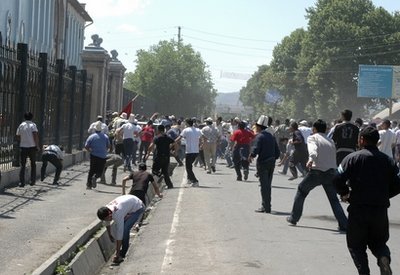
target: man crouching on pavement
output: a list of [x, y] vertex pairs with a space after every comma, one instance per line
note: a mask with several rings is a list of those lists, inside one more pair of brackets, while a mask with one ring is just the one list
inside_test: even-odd
[[[104, 221], [106, 226], [109, 237], [112, 242], [116, 241], [116, 248], [115, 255], [113, 259], [113, 263], [121, 263], [125, 257], [129, 247], [130, 231], [133, 226], [138, 220], [145, 209], [143, 202], [140, 199], [133, 195], [123, 195], [116, 198], [105, 206], [98, 208], [97, 215], [100, 220]], [[110, 223], [113, 219], [114, 222], [113, 227], [113, 236]]]

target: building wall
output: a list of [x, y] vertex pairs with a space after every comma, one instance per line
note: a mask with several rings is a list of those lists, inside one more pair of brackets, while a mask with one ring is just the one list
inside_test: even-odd
[[83, 7], [79, 4], [77, 0], [1, 0], [0, 11], [0, 30], [2, 38], [2, 43], [10, 46], [14, 46], [18, 43], [24, 43], [28, 44], [29, 50], [35, 53], [46, 52], [53, 59], [64, 59], [66, 66], [75, 65], [78, 69], [82, 69], [81, 54], [84, 43], [84, 31], [86, 22], [91, 21], [91, 19], [87, 13], [83, 16], [81, 14]]

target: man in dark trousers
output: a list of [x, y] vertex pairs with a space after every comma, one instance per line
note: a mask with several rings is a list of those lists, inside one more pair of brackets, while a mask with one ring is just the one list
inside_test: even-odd
[[[171, 181], [168, 169], [170, 161], [170, 151], [173, 146], [176, 146], [175, 140], [165, 134], [165, 126], [160, 124], [157, 128], [158, 130], [158, 134], [150, 145], [148, 151], [146, 155], [145, 160], [149, 157], [150, 153], [153, 152], [153, 160], [152, 173], [158, 177], [163, 176], [168, 189], [173, 188], [173, 184]], [[177, 148], [175, 148], [174, 152], [177, 152]]]
[[348, 211], [347, 245], [359, 274], [370, 274], [366, 249], [368, 247], [377, 259], [382, 274], [392, 274], [390, 266], [390, 250], [386, 244], [389, 238], [389, 226], [387, 209], [390, 205], [389, 198], [397, 194], [391, 191], [392, 186], [398, 187], [400, 184], [400, 180], [398, 176], [399, 170], [392, 159], [378, 150], [377, 143], [379, 139], [379, 132], [374, 128], [369, 126], [361, 131], [359, 137], [359, 145], [361, 150], [350, 154], [344, 158], [338, 168], [338, 173], [334, 180], [337, 191], [340, 195], [342, 200], [350, 203]]
[[338, 124], [331, 130], [332, 134], [332, 138], [335, 143], [337, 151], [336, 150], [337, 165], [339, 165], [344, 158], [344, 157], [353, 152], [357, 150], [356, 149], [358, 139], [359, 129], [356, 125], [351, 122], [352, 115], [352, 111], [348, 110], [344, 110], [341, 114], [342, 123]]
[[274, 136], [270, 133], [265, 130], [268, 128], [268, 116], [261, 115], [256, 124], [256, 128], [258, 133], [255, 140], [255, 146], [252, 151], [248, 159], [250, 163], [258, 154], [257, 163], [257, 171], [259, 178], [261, 189], [262, 207], [254, 211], [261, 213], [271, 213], [271, 187], [274, 168], [276, 159], [278, 159], [280, 155], [280, 151], [278, 145]]
[[340, 231], [346, 231], [347, 227], [347, 219], [337, 196], [335, 188], [333, 184], [333, 179], [335, 175], [336, 165], [336, 149], [333, 140], [327, 137], [325, 133], [327, 128], [327, 125], [325, 121], [319, 119], [313, 123], [313, 127], [312, 128], [313, 134], [309, 136], [307, 141], [309, 156], [306, 166], [309, 170], [309, 171], [298, 187], [295, 197], [291, 214], [286, 220], [291, 224], [296, 225], [302, 215], [304, 202], [309, 193], [317, 186], [322, 185], [330, 203], [333, 212], [338, 222]]
[[42, 156], [41, 178], [41, 182], [45, 179], [46, 175], [46, 170], [48, 162], [50, 162], [54, 167], [55, 165], [56, 170], [53, 182], [53, 185], [58, 185], [60, 176], [63, 166], [62, 167], [62, 162], [64, 155], [62, 146], [53, 145], [49, 145], [44, 148]]

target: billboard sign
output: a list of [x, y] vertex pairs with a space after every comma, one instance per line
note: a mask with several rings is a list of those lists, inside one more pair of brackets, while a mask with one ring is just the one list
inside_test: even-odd
[[383, 98], [400, 98], [400, 66], [380, 65], [359, 65], [359, 70], [358, 89], [357, 96], [360, 97]]

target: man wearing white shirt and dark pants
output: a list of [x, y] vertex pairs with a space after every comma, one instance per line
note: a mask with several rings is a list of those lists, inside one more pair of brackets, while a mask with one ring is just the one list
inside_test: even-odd
[[[143, 202], [137, 197], [133, 195], [122, 195], [112, 201], [105, 206], [99, 208], [97, 212], [98, 218], [106, 223], [106, 226], [109, 237], [112, 242], [116, 241], [116, 251], [113, 260], [114, 263], [121, 263], [125, 257], [129, 247], [130, 231], [134, 224], [138, 221], [145, 209]], [[111, 229], [110, 221], [114, 220], [113, 228], [114, 230]]]
[[27, 158], [29, 157], [30, 161], [31, 170], [30, 181], [30, 185], [35, 185], [36, 177], [36, 155], [39, 150], [39, 141], [38, 130], [36, 124], [32, 122], [33, 115], [30, 111], [24, 114], [25, 121], [21, 123], [17, 129], [16, 137], [19, 142], [21, 159], [20, 161], [21, 167], [19, 176], [20, 180], [20, 187], [25, 187], [25, 171]]
[[333, 140], [327, 137], [325, 133], [327, 128], [326, 122], [320, 119], [313, 123], [313, 135], [309, 136], [307, 143], [309, 155], [309, 159], [306, 165], [309, 171], [299, 185], [295, 198], [291, 214], [286, 220], [292, 225], [296, 225], [302, 215], [304, 202], [309, 192], [317, 186], [322, 185], [329, 200], [331, 207], [339, 225], [338, 229], [341, 231], [347, 231], [347, 219], [337, 196], [333, 181], [335, 175], [336, 163], [336, 149]]
[[187, 118], [186, 123], [188, 127], [183, 130], [180, 135], [174, 142], [179, 142], [184, 137], [186, 141], [186, 147], [185, 166], [187, 175], [188, 183], [193, 187], [198, 187], [199, 185], [198, 181], [193, 172], [193, 163], [198, 155], [199, 153], [199, 144], [201, 135], [201, 131], [197, 128], [193, 126], [193, 120]]

